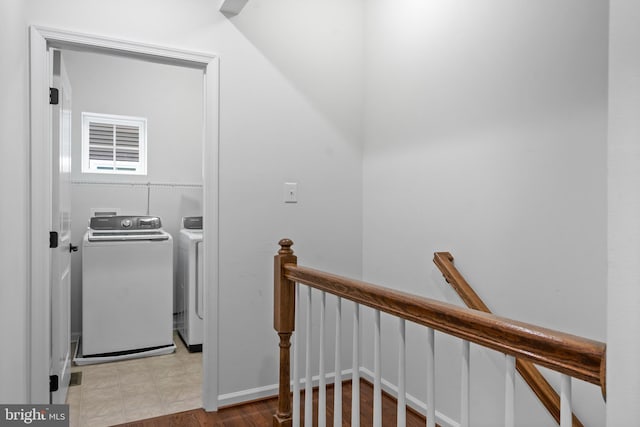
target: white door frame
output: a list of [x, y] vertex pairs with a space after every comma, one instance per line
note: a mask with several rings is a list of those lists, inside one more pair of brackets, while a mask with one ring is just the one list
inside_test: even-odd
[[29, 301], [29, 373], [28, 386], [30, 403], [49, 403], [50, 313], [50, 253], [48, 237], [51, 229], [51, 146], [49, 98], [50, 73], [47, 52], [48, 47], [81, 49], [86, 51], [103, 52], [202, 69], [204, 73], [203, 97], [204, 101], [203, 134], [203, 173], [204, 257], [205, 305], [205, 333], [203, 349], [203, 407], [210, 412], [218, 409], [218, 214], [219, 90], [219, 59], [217, 55], [209, 54], [62, 30], [32, 26], [30, 30], [30, 171]]

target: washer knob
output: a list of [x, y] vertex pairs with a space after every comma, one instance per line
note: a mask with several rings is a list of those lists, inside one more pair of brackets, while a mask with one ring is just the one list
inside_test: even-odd
[[126, 229], [131, 228], [132, 224], [132, 220], [130, 219], [123, 219], [121, 223], [121, 226]]

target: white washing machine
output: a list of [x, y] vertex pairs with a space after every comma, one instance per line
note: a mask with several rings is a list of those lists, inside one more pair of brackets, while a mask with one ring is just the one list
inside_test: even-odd
[[173, 340], [173, 244], [171, 235], [161, 229], [161, 218], [149, 216], [106, 216], [91, 218], [89, 228], [83, 239], [82, 266], [82, 354], [85, 359], [89, 357], [105, 358], [134, 355], [126, 358], [146, 355], [165, 354], [175, 351]]
[[179, 243], [177, 286], [176, 298], [178, 311], [176, 325], [180, 336], [190, 352], [202, 351], [204, 328], [204, 297], [203, 264], [203, 241], [202, 217], [184, 217], [182, 227], [180, 232]]

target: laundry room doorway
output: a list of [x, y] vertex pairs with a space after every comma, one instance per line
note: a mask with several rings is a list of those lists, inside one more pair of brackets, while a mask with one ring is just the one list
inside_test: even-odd
[[[204, 242], [204, 309], [206, 314], [204, 329], [202, 384], [202, 406], [207, 410], [217, 410], [217, 355], [218, 229], [218, 59], [216, 55], [175, 49], [72, 32], [32, 27], [30, 44], [31, 72], [31, 195], [30, 206], [32, 235], [30, 243], [31, 291], [30, 369], [31, 373], [30, 398], [31, 403], [51, 403], [50, 384], [51, 347], [65, 344], [53, 341], [61, 339], [51, 333], [52, 321], [57, 311], [65, 309], [53, 299], [51, 271], [53, 261], [48, 239], [44, 245], [42, 236], [48, 236], [54, 225], [51, 219], [54, 209], [59, 209], [52, 203], [52, 193], [56, 192], [57, 183], [52, 179], [55, 166], [52, 160], [52, 120], [49, 93], [53, 72], [48, 53], [53, 49], [102, 54], [145, 62], [168, 64], [175, 66], [200, 70], [202, 78], [202, 127], [201, 131], [202, 151], [202, 207]], [[72, 235], [73, 242], [78, 242], [82, 236]]]

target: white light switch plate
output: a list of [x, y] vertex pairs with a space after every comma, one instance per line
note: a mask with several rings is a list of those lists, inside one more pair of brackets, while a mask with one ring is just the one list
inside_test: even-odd
[[283, 199], [284, 203], [298, 203], [298, 192], [297, 183], [285, 182], [283, 188]]

